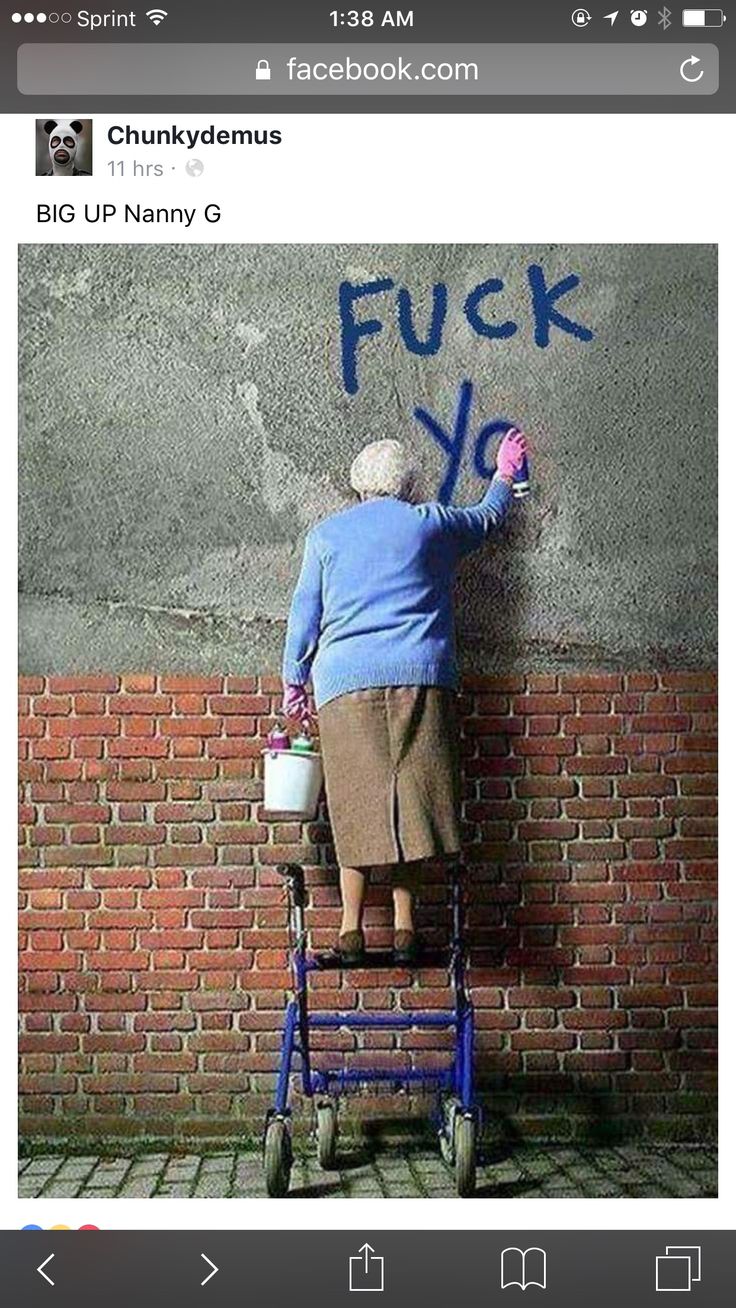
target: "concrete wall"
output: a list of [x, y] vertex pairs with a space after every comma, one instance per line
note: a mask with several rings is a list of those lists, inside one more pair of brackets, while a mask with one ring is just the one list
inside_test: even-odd
[[[348, 501], [347, 465], [366, 440], [394, 434], [411, 443], [422, 463], [428, 495], [435, 495], [446, 467], [444, 456], [412, 415], [419, 404], [450, 424], [464, 377], [476, 386], [470, 432], [501, 413], [526, 426], [534, 445], [534, 497], [516, 512], [498, 544], [466, 565], [459, 586], [459, 622], [466, 666], [484, 669], [701, 665], [715, 660], [716, 474], [716, 253], [713, 247], [328, 246], [73, 246], [26, 246], [20, 250], [21, 520], [21, 669], [28, 673], [140, 670], [263, 672], [278, 667], [285, 617], [307, 526]], [[358, 316], [380, 315], [385, 331], [361, 345], [359, 394], [351, 398], [341, 385], [337, 285], [387, 276], [412, 289], [421, 334], [429, 321], [432, 282], [448, 284], [450, 309], [442, 349], [434, 358], [411, 355], [398, 338], [393, 296], [362, 302]], [[587, 344], [554, 328], [548, 349], [535, 345], [527, 267], [540, 263], [550, 284], [574, 272], [582, 281], [558, 306], [596, 333]], [[483, 307], [519, 324], [509, 340], [486, 340], [471, 332], [461, 307], [468, 292], [490, 277], [502, 278], [507, 288]], [[474, 499], [483, 488], [472, 470], [470, 443], [455, 501]]]

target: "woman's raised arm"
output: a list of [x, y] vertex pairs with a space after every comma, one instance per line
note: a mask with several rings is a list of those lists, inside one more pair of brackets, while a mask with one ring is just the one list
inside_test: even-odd
[[310, 532], [306, 540], [301, 570], [292, 600], [287, 627], [283, 663], [283, 681], [290, 685], [305, 685], [310, 677], [312, 662], [318, 646], [322, 615], [322, 561]]

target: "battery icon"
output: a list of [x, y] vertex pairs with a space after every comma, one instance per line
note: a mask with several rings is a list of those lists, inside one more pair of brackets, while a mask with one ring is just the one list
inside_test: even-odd
[[722, 27], [727, 19], [722, 9], [684, 9], [682, 13], [682, 26], [688, 28], [713, 28]]

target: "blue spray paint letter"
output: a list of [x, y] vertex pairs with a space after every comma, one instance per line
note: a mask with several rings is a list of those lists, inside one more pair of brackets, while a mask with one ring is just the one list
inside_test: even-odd
[[507, 338], [513, 335], [517, 330], [517, 326], [513, 321], [509, 320], [497, 325], [486, 322], [479, 313], [479, 306], [488, 294], [501, 292], [504, 287], [503, 280], [492, 278], [477, 286], [466, 298], [464, 309], [467, 320], [474, 331], [480, 335], [490, 338]]
[[414, 329], [411, 296], [408, 290], [401, 288], [398, 293], [398, 320], [400, 332], [405, 345], [410, 352], [417, 355], [428, 356], [437, 354], [441, 346], [443, 331], [447, 313], [448, 293], [446, 284], [438, 283], [433, 286], [433, 302], [431, 323], [426, 341], [419, 340]]
[[566, 317], [553, 307], [555, 302], [578, 285], [581, 279], [573, 273], [548, 289], [546, 284], [543, 269], [537, 265], [530, 265], [527, 271], [528, 278], [532, 294], [532, 300], [535, 322], [535, 344], [541, 348], [549, 346], [550, 324], [583, 341], [593, 340], [593, 331]]
[[343, 384], [348, 394], [355, 395], [359, 388], [357, 368], [357, 354], [358, 344], [361, 337], [376, 334], [382, 330], [382, 323], [377, 319], [369, 319], [363, 322], [357, 322], [353, 312], [353, 307], [360, 298], [390, 291], [394, 285], [393, 280], [388, 278], [358, 285], [345, 281], [341, 283], [339, 289], [339, 304], [341, 327], [341, 351]]
[[448, 458], [448, 468], [438, 492], [438, 499], [443, 505], [451, 502], [460, 469], [465, 443], [473, 391], [473, 383], [467, 379], [461, 385], [453, 435], [449, 435], [437, 421], [425, 409], [415, 408], [415, 416], [426, 428]]

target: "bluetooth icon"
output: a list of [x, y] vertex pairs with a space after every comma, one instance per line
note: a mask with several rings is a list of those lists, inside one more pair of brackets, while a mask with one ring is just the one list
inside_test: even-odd
[[664, 6], [659, 12], [658, 19], [658, 23], [665, 32], [671, 25], [671, 12], [667, 6]]

